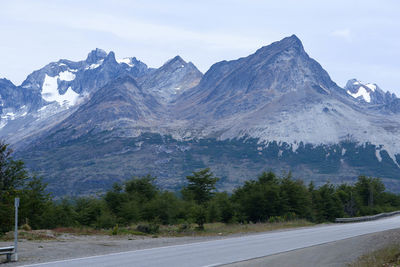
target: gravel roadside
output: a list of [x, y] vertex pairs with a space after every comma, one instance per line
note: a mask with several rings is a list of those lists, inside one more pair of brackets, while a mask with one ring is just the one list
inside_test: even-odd
[[[197, 236], [195, 237], [161, 237], [155, 238], [139, 236], [117, 236], [95, 235], [77, 235], [65, 234], [58, 237], [54, 240], [36, 241], [20, 240], [18, 250], [19, 262], [4, 263], [5, 259], [5, 255], [0, 255], [0, 263], [3, 262], [0, 266], [5, 267], [17, 266], [36, 263], [91, 256], [128, 251], [167, 246], [212, 240], [223, 238], [218, 236], [206, 237]], [[12, 241], [8, 242], [0, 242], [0, 247], [3, 247], [12, 245]]]
[[[4, 263], [0, 265], [6, 267], [17, 266], [36, 263], [91, 256], [128, 251], [167, 246], [227, 238], [229, 236], [215, 236], [203, 237], [199, 236], [187, 237], [161, 237], [155, 238], [140, 236], [117, 236], [95, 235], [79, 235], [66, 234], [59, 236], [54, 240], [36, 241], [21, 240], [19, 244], [19, 262]], [[396, 229], [352, 238], [288, 252], [242, 262], [226, 265], [231, 267], [240, 266], [296, 266], [300, 267], [311, 266], [327, 266], [334, 267], [345, 266], [346, 264], [355, 260], [360, 256], [393, 243], [400, 243], [400, 229]], [[0, 242], [0, 247], [12, 245], [12, 242]], [[4, 255], [0, 259], [0, 263], [6, 259]]]
[[269, 256], [231, 264], [223, 265], [227, 267], [259, 267], [263, 266], [292, 267], [307, 267], [311, 266], [318, 267], [340, 267], [345, 266], [349, 263], [354, 262], [360, 256], [374, 251], [392, 244], [400, 244], [400, 229], [395, 229], [356, 237], [315, 246]]

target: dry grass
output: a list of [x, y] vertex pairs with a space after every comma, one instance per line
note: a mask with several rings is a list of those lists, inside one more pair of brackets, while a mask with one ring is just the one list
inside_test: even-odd
[[[66, 228], [57, 228], [50, 230], [26, 230], [20, 229], [18, 232], [18, 239], [23, 240], [35, 241], [56, 240], [59, 236], [63, 234], [80, 235], [108, 235], [110, 231], [102, 230], [98, 230], [91, 228], [74, 228], [70, 227]], [[14, 241], [14, 232], [10, 231], [0, 237], [0, 241]]]
[[[275, 230], [301, 227], [315, 225], [305, 220], [295, 220], [287, 222], [267, 223], [229, 224], [219, 223], [209, 223], [204, 225], [204, 230], [198, 230], [196, 224], [166, 225], [161, 225], [157, 234], [147, 234], [137, 231], [137, 225], [132, 225], [128, 227], [119, 227], [116, 235], [120, 236], [129, 235], [140, 235], [152, 237], [172, 237], [195, 236], [225, 236], [235, 234], [239, 234], [263, 232]], [[112, 230], [97, 229], [86, 227], [77, 228], [73, 227], [62, 227], [49, 230], [33, 230], [29, 231], [23, 230], [19, 230], [19, 239], [33, 240], [37, 241], [46, 240], [56, 240], [61, 234], [82, 235], [113, 235]], [[9, 232], [0, 237], [0, 241], [13, 241], [13, 232]]]
[[294, 228], [298, 227], [311, 226], [315, 224], [309, 222], [305, 220], [295, 220], [295, 221], [275, 223], [261, 223], [237, 224], [209, 223], [204, 225], [204, 230], [197, 230], [195, 224], [185, 225], [161, 226], [159, 235], [162, 236], [207, 236], [228, 235], [246, 233], [252, 233], [263, 232], [282, 229]]
[[51, 230], [56, 234], [62, 234], [66, 233], [76, 235], [107, 235], [108, 233], [108, 231], [104, 230], [100, 230], [92, 228], [86, 227], [79, 227], [81, 228], [73, 227], [59, 227]]
[[[55, 240], [56, 236], [54, 234], [51, 230], [33, 230], [29, 231], [23, 230], [19, 230], [18, 233], [18, 238], [19, 240], [23, 240], [23, 239], [32, 241], [33, 240], [37, 241], [46, 240]], [[14, 232], [7, 232], [5, 235], [1, 236], [0, 241], [13, 241], [14, 239]]]
[[400, 243], [395, 245], [391, 245], [368, 254], [362, 256], [355, 262], [348, 265], [350, 267], [389, 267], [400, 266]]

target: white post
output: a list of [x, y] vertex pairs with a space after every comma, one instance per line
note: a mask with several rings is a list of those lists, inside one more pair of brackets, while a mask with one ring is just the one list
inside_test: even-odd
[[19, 200], [20, 200], [19, 198], [15, 198], [15, 223], [14, 240], [14, 249], [15, 261], [18, 261], [18, 214]]

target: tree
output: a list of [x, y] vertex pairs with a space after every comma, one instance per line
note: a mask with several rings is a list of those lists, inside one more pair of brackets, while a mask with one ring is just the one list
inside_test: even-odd
[[212, 197], [214, 193], [213, 190], [215, 190], [215, 185], [219, 179], [213, 175], [209, 168], [207, 168], [197, 172], [193, 172], [193, 175], [185, 177], [189, 182], [187, 186], [182, 189], [182, 194], [185, 199], [191, 199], [195, 201], [199, 205], [205, 205]]
[[193, 171], [193, 175], [185, 177], [188, 181], [188, 185], [182, 188], [181, 192], [185, 200], [190, 201], [194, 201], [196, 204], [192, 208], [191, 214], [197, 224], [199, 229], [204, 229], [204, 224], [206, 221], [208, 203], [214, 195], [215, 185], [219, 179], [213, 175], [209, 168], [207, 168], [194, 173]]
[[3, 142], [0, 142], [0, 233], [4, 233], [12, 228], [14, 218], [13, 213], [14, 208], [13, 203], [15, 197], [21, 195], [21, 191], [23, 188], [28, 178], [27, 172], [22, 161], [14, 160], [11, 155], [13, 151], [9, 147], [8, 145]]
[[12, 151], [8, 146], [10, 145], [3, 143], [5, 142], [0, 142], [0, 196], [2, 197], [6, 196], [7, 193], [12, 194], [14, 193], [23, 186], [28, 178], [27, 172], [23, 162], [19, 160], [15, 160], [11, 157]]
[[196, 223], [198, 224], [198, 229], [200, 230], [204, 230], [204, 224], [206, 221], [206, 216], [207, 216], [205, 207], [202, 205], [198, 205], [196, 204], [192, 206], [191, 211], [191, 215], [195, 222]]
[[239, 220], [243, 220], [255, 222], [267, 221], [270, 216], [274, 216], [281, 215], [281, 207], [282, 201], [280, 194], [280, 180], [273, 172], [266, 173], [264, 172], [259, 176], [257, 181], [254, 180], [246, 181], [244, 185], [236, 189], [232, 197], [233, 201], [238, 205], [239, 216]]
[[21, 220], [26, 219], [28, 220], [24, 223], [28, 223], [32, 228], [37, 229], [41, 227], [45, 224], [48, 219], [43, 215], [47, 209], [51, 207], [51, 198], [50, 194], [45, 191], [48, 184], [43, 183], [42, 178], [34, 176], [28, 180], [25, 187], [22, 191], [21, 199], [20, 216]]
[[287, 176], [282, 179], [280, 185], [281, 207], [281, 212], [285, 214], [288, 213], [295, 213], [298, 217], [310, 219], [312, 214], [311, 205], [312, 203], [310, 194], [306, 187], [301, 180], [295, 180], [291, 179], [291, 172]]
[[211, 222], [219, 222], [228, 223], [232, 221], [234, 214], [234, 208], [232, 204], [231, 200], [229, 196], [226, 192], [221, 192], [223, 193], [216, 193], [215, 195], [210, 202], [208, 209], [208, 221]]
[[158, 194], [155, 198], [148, 202], [144, 204], [142, 212], [142, 217], [145, 221], [149, 221], [151, 222], [164, 224], [164, 225], [176, 223], [178, 218], [180, 201], [179, 200], [174, 193], [166, 191]]
[[357, 194], [355, 191], [354, 186], [353, 186], [346, 184], [342, 184], [337, 187], [337, 194], [343, 204], [344, 211], [348, 216], [352, 217], [356, 216], [359, 210], [360, 202], [357, 198]]
[[316, 190], [312, 191], [312, 200], [313, 204], [316, 214], [316, 222], [333, 221], [339, 217], [343, 217], [344, 213], [343, 205], [338, 195], [337, 194], [335, 186], [329, 183], [327, 183], [322, 186]]
[[125, 191], [131, 199], [134, 198], [138, 200], [141, 203], [149, 201], [155, 197], [157, 195], [158, 191], [157, 187], [153, 184], [156, 178], [149, 175], [147, 175], [142, 177], [138, 177], [134, 176], [132, 179], [128, 180], [125, 184]]
[[41, 227], [47, 228], [64, 227], [76, 226], [79, 224], [77, 220], [78, 215], [74, 209], [73, 203], [69, 200], [64, 198], [56, 202], [50, 202], [49, 207], [45, 211], [43, 215], [46, 219]]
[[110, 211], [116, 215], [120, 214], [123, 203], [127, 202], [127, 198], [126, 194], [122, 192], [123, 189], [121, 185], [117, 183], [114, 183], [111, 190], [107, 191], [106, 195], [104, 197], [105, 203], [106, 201], [107, 206], [110, 210]]
[[362, 205], [367, 206], [371, 208], [375, 205], [379, 205], [380, 203], [380, 195], [384, 192], [385, 188], [385, 187], [381, 180], [377, 178], [368, 177], [364, 176], [359, 176], [358, 179], [357, 183], [355, 184], [355, 188], [361, 200], [362, 204]]

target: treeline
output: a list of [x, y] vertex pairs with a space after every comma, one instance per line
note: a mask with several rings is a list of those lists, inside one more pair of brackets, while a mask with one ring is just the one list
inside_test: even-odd
[[154, 184], [156, 178], [151, 176], [135, 177], [123, 183], [117, 183], [101, 197], [84, 197], [54, 201], [46, 191], [46, 187], [40, 178], [28, 176], [22, 162], [13, 160], [10, 155], [11, 151], [2, 143], [0, 153], [0, 233], [10, 230], [13, 224], [13, 199], [17, 196], [21, 197], [20, 218], [21, 224], [29, 224], [33, 229], [64, 227], [79, 227], [84, 226], [105, 229], [139, 223], [145, 232], [156, 231], [158, 225], [187, 224], [196, 223], [200, 229], [208, 222], [239, 223], [255, 222], [277, 222], [298, 219], [304, 219], [314, 222], [332, 221], [338, 217], [362, 216], [400, 209], [400, 195], [385, 192], [385, 187], [380, 179], [360, 176], [354, 185], [345, 184], [335, 185], [328, 183], [320, 187], [315, 187], [312, 182], [307, 186], [300, 180], [292, 179], [291, 173], [280, 177], [272, 172], [264, 172], [254, 180], [247, 181], [229, 194], [225, 192], [215, 192], [215, 186], [218, 180], [208, 168], [198, 171], [187, 177], [187, 184], [178, 192], [163, 191]]

